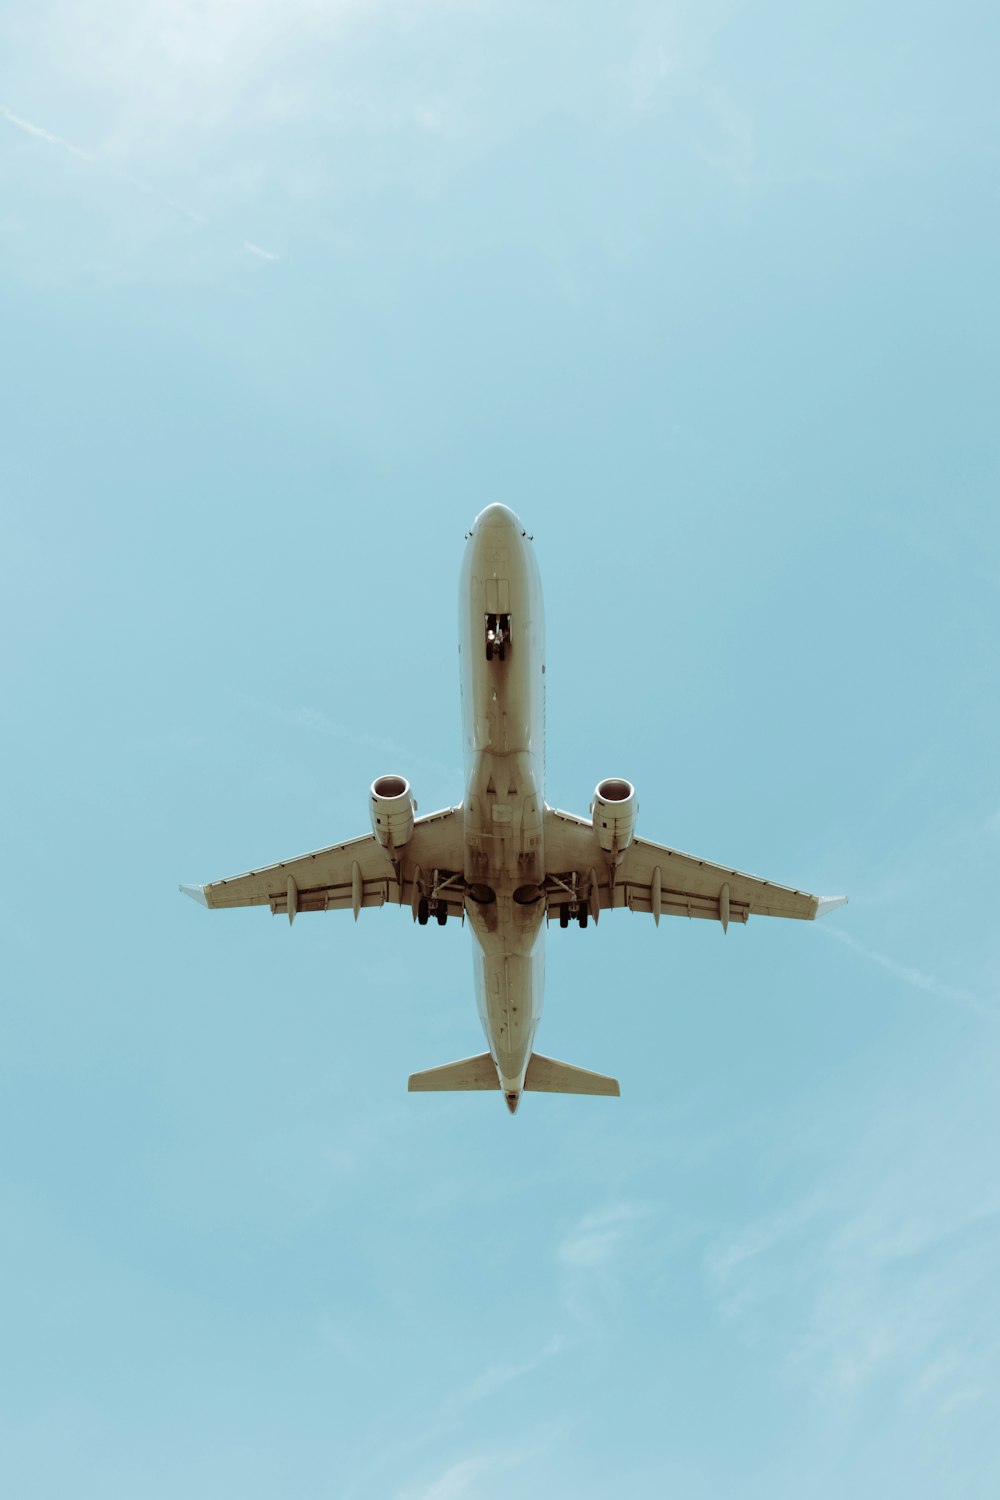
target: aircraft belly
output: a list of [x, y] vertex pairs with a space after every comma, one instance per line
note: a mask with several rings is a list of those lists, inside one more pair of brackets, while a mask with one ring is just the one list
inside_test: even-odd
[[[543, 833], [544, 805], [544, 623], [537, 565], [531, 545], [514, 517], [498, 508], [494, 520], [479, 524], [466, 552], [460, 594], [460, 651], [467, 787], [464, 804], [466, 913], [476, 941], [475, 970], [478, 1010], [505, 1093], [520, 1093], [541, 1010], [543, 989], [544, 869]], [[503, 654], [486, 636], [500, 617], [504, 623]]]
[[[541, 796], [544, 771], [543, 756], [544, 621], [537, 564], [530, 541], [513, 524], [484, 525], [472, 539], [465, 555], [460, 592], [460, 643], [463, 710], [467, 778], [471, 776], [476, 761], [482, 754], [526, 756], [532, 762], [533, 778]], [[487, 625], [501, 616], [510, 630], [501, 649], [487, 648]]]
[[534, 1037], [540, 1014], [542, 990], [542, 946], [540, 942], [531, 954], [494, 954], [483, 952], [476, 955], [477, 998], [482, 1025], [505, 1092], [519, 1092], [523, 1086], [524, 1074], [531, 1056]]

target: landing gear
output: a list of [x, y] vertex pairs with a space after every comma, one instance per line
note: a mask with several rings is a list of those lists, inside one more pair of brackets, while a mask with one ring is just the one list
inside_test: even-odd
[[[595, 897], [596, 887], [596, 875], [591, 870], [589, 881], [581, 881], [578, 871], [571, 871], [564, 875], [550, 874], [546, 878], [544, 891], [548, 898], [547, 910], [550, 921], [553, 914], [553, 906], [557, 907], [560, 928], [565, 929], [573, 922], [578, 923], [581, 929], [587, 929], [591, 914], [598, 920], [591, 904]], [[530, 886], [519, 888], [526, 893], [532, 890]], [[518, 900], [520, 891], [515, 891], [513, 899]]]
[[442, 926], [446, 924], [448, 916], [447, 900], [443, 899], [430, 899], [422, 896], [417, 903], [417, 923], [426, 926], [432, 913], [436, 918], [438, 925]]
[[573, 901], [562, 904], [559, 908], [559, 922], [560, 928], [564, 929], [569, 926], [571, 920], [577, 922], [582, 930], [588, 926], [589, 911], [585, 903]]
[[485, 653], [487, 661], [493, 661], [495, 656], [501, 662], [505, 660], [507, 647], [511, 637], [510, 615], [488, 613], [485, 617]]
[[[431, 918], [435, 918], [439, 926], [446, 926], [449, 914], [449, 899], [453, 906], [463, 904], [467, 889], [463, 874], [459, 873], [433, 870], [433, 879], [423, 883], [418, 867], [415, 872], [415, 884], [412, 898], [414, 919], [422, 926], [426, 926]], [[495, 893], [489, 887], [480, 887], [478, 896], [473, 892], [472, 899], [495, 901]], [[464, 921], [464, 910], [458, 913]]]

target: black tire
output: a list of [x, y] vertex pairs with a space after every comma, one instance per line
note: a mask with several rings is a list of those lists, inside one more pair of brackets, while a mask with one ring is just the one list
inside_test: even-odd
[[588, 910], [585, 906], [581, 908], [579, 916], [579, 924], [582, 929], [586, 929], [588, 924], [588, 919], [589, 915]]
[[446, 924], [448, 913], [446, 904], [442, 902], [438, 907], [437, 916], [437, 921], [439, 926], [443, 926]]
[[559, 922], [560, 928], [565, 929], [568, 927], [569, 919], [568, 911], [566, 905], [561, 905], [559, 911]]
[[494, 652], [492, 643], [487, 643], [486, 648], [486, 659], [488, 662], [492, 661]]
[[417, 914], [417, 918], [419, 925], [426, 925], [428, 921], [429, 911], [429, 904], [427, 898], [421, 897], [418, 902]]
[[505, 645], [501, 644], [498, 649], [498, 653], [499, 659], [502, 663], [505, 659], [506, 649]]

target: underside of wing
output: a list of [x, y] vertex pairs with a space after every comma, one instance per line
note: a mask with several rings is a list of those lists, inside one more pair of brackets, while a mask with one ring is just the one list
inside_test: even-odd
[[657, 887], [661, 914], [718, 919], [745, 923], [751, 914], [811, 920], [817, 915], [818, 897], [636, 838], [626, 851], [618, 879], [624, 884], [624, 904], [637, 911], [655, 912]]
[[721, 921], [724, 927], [731, 922], [745, 923], [751, 914], [810, 920], [845, 902], [847, 898], [822, 898], [637, 838], [632, 840], [616, 863], [608, 861], [590, 821], [551, 809], [547, 810], [545, 827], [546, 892], [550, 916], [573, 898], [593, 913], [621, 907], [652, 914], [707, 918]]
[[371, 834], [202, 886], [181, 886], [182, 890], [212, 909], [248, 906], [268, 906], [273, 914], [287, 913], [291, 920], [299, 912], [359, 909], [391, 903], [409, 904], [436, 883], [451, 912], [461, 912], [463, 903], [463, 821], [461, 808], [452, 808], [418, 819], [405, 846], [391, 854]]

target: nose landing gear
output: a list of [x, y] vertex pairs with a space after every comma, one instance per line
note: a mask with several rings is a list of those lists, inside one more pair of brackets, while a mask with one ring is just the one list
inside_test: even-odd
[[485, 617], [485, 652], [487, 661], [493, 661], [495, 656], [500, 662], [504, 661], [511, 636], [511, 619], [509, 614], [498, 614], [488, 613]]

